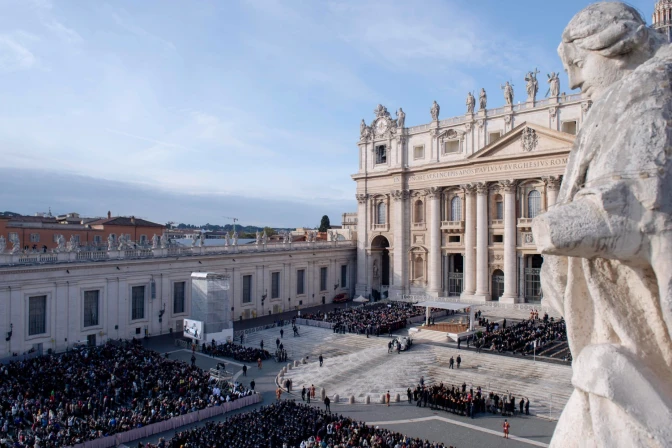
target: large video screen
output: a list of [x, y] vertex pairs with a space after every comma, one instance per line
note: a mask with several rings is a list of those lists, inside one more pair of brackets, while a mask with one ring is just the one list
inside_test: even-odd
[[184, 336], [194, 339], [200, 340], [204, 340], [203, 327], [203, 322], [195, 320], [185, 319], [184, 322]]

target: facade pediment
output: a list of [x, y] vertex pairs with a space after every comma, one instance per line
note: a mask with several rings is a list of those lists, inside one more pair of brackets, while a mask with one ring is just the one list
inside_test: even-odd
[[562, 150], [570, 150], [574, 142], [575, 135], [554, 130], [530, 123], [524, 122], [507, 133], [503, 135], [500, 139], [484, 147], [480, 150], [468, 157], [468, 159], [478, 159], [519, 154], [522, 155]]

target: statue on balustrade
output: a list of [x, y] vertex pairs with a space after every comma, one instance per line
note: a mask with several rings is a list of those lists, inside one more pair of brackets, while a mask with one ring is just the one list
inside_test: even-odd
[[161, 235], [160, 240], [160, 245], [162, 249], [163, 249], [167, 248], [168, 244], [168, 238], [166, 234], [165, 233]]
[[474, 95], [470, 92], [468, 92], [466, 103], [467, 109], [467, 114], [472, 114], [474, 113], [475, 103], [475, 99]]
[[236, 232], [234, 232], [232, 238], [232, 245], [237, 246], [238, 242], [238, 233]]
[[538, 91], [538, 84], [537, 75], [539, 72], [536, 68], [535, 71], [528, 72], [525, 77], [526, 85], [526, 89], [528, 97], [527, 100], [529, 102], [534, 102], [536, 98]]
[[559, 96], [560, 90], [560, 85], [559, 74], [555, 72], [551, 72], [553, 73], [547, 75], [548, 77], [549, 89], [550, 97], [555, 97]]
[[440, 108], [439, 104], [435, 101], [434, 101], [432, 106], [430, 110], [431, 116], [433, 121], [438, 121], [439, 118]]
[[4, 252], [6, 248], [6, 240], [4, 236], [0, 235], [0, 254], [4, 253]]
[[264, 245], [266, 245], [268, 240], [268, 237], [266, 231], [264, 230], [261, 238], [263, 246]]
[[70, 252], [75, 251], [77, 250], [79, 245], [78, 244], [76, 237], [73, 235], [71, 235], [71, 237], [67, 244], [67, 251]]
[[66, 242], [64, 236], [61, 234], [59, 234], [56, 238], [57, 246], [57, 250], [58, 252], [62, 252], [65, 251]]
[[152, 238], [152, 247], [153, 249], [157, 249], [159, 246], [159, 238], [155, 233]]
[[203, 247], [205, 243], [205, 235], [204, 233], [200, 233], [198, 240], [198, 243], [199, 247]]
[[225, 246], [229, 246], [230, 244], [230, 237], [229, 232], [226, 232], [224, 237], [225, 241]]
[[499, 87], [503, 90], [503, 92], [506, 104], [508, 105], [512, 105], [513, 104], [514, 92], [513, 88], [514, 86], [507, 81], [506, 81], [505, 85]]
[[127, 239], [125, 235], [124, 234], [120, 234], [118, 238], [118, 250], [121, 251], [126, 249], [127, 247]]
[[486, 92], [484, 88], [482, 88], [479, 95], [479, 104], [480, 110], [485, 110], [487, 106], [487, 96]]
[[12, 243], [12, 248], [10, 252], [13, 254], [15, 254], [21, 251], [20, 240], [17, 234], [12, 234], [11, 236], [10, 234], [9, 242]]
[[256, 231], [255, 244], [258, 245], [262, 244], [261, 239], [261, 234], [258, 230]]
[[[109, 234], [107, 239], [108, 243], [108, 251], [110, 251], [114, 250], [115, 243], [115, 239], [113, 235], [111, 234]], [[60, 249], [60, 244], [59, 247]]]
[[405, 124], [405, 113], [402, 109], [401, 106], [396, 113], [396, 116], [397, 126], [400, 130], [404, 128]]
[[592, 446], [616, 448], [672, 446], [672, 261], [672, 121], [672, 48], [661, 34], [647, 26], [646, 22], [633, 7], [618, 2], [602, 2], [588, 6], [574, 17], [564, 31], [558, 52], [567, 71], [570, 89], [578, 88], [593, 102], [569, 157], [556, 205], [533, 221], [534, 240], [544, 257], [541, 277], [544, 300], [558, 309], [566, 319], [568, 340], [573, 357], [573, 392], [557, 424], [550, 447]]

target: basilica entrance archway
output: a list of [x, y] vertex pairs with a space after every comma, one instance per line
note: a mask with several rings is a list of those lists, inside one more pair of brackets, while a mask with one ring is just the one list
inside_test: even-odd
[[524, 271], [525, 279], [525, 301], [529, 303], [539, 303], [542, 297], [540, 275], [541, 267], [543, 263], [543, 257], [538, 254], [525, 256], [525, 267]]
[[382, 298], [387, 298], [390, 282], [390, 269], [389, 242], [387, 238], [381, 235], [377, 235], [372, 241], [371, 246], [371, 274], [372, 283], [371, 287], [373, 300], [379, 300]]
[[491, 299], [494, 301], [498, 301], [504, 292], [504, 274], [502, 270], [497, 269], [493, 272], [492, 276]]
[[459, 254], [451, 254], [447, 256], [448, 266], [448, 279], [447, 283], [448, 287], [448, 296], [454, 297], [455, 296], [460, 296], [463, 291], [463, 255], [458, 253]]

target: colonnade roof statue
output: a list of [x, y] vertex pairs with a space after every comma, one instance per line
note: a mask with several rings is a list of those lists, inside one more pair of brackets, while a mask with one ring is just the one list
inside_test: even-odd
[[672, 47], [664, 44], [664, 36], [649, 28], [635, 9], [622, 3], [603, 2], [591, 5], [577, 14], [565, 29], [558, 51], [568, 73], [570, 88], [579, 88], [594, 101], [571, 152], [556, 205], [535, 219], [533, 226], [534, 238], [544, 257], [541, 277], [544, 299], [558, 308], [566, 318], [570, 348], [574, 356], [573, 393], [557, 425], [550, 447], [672, 447], [672, 161]]

